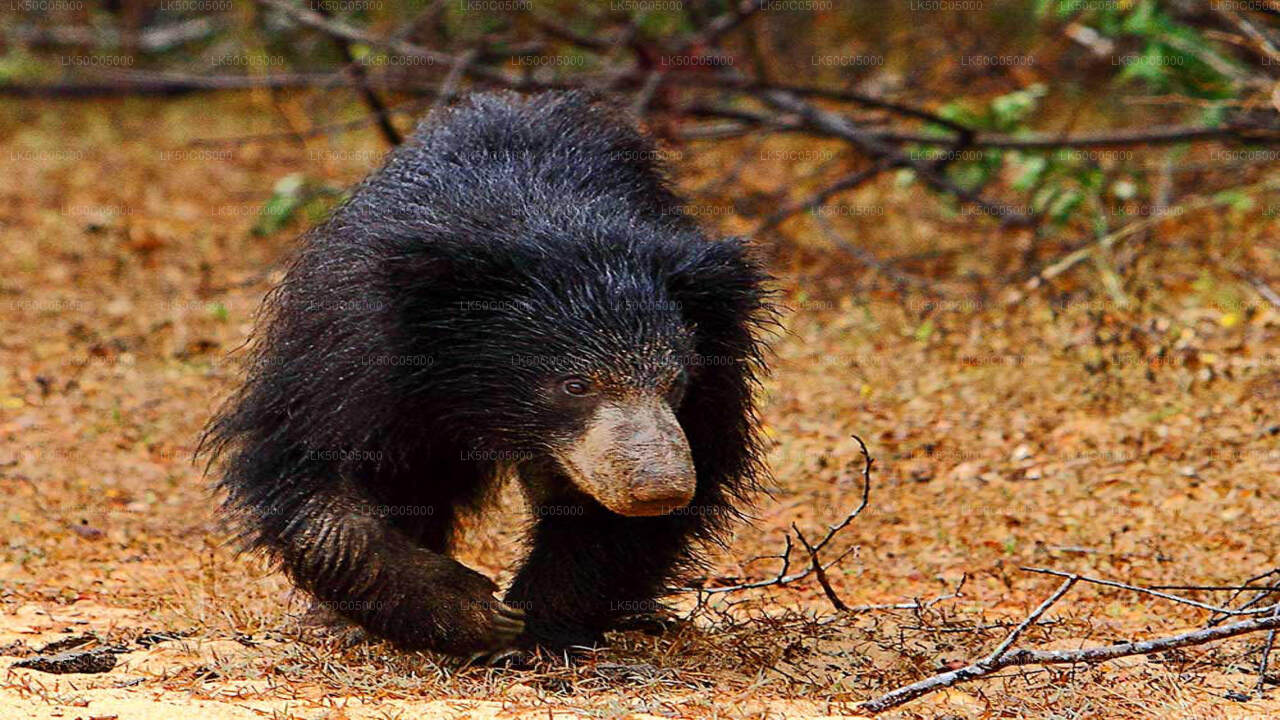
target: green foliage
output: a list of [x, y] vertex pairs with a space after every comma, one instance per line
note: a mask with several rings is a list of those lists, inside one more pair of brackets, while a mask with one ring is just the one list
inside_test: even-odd
[[265, 202], [251, 231], [255, 236], [265, 236], [280, 231], [300, 215], [304, 215], [309, 222], [315, 222], [326, 216], [331, 209], [335, 198], [341, 194], [333, 188], [308, 182], [302, 173], [293, 173], [283, 177], [275, 183], [271, 197]]
[[1016, 130], [1035, 111], [1038, 101], [1047, 94], [1047, 88], [1042, 84], [1036, 83], [1027, 88], [996, 97], [991, 101], [988, 111], [989, 123], [993, 129], [1004, 131]]
[[43, 62], [38, 58], [19, 46], [0, 56], [0, 82], [12, 82], [35, 79], [47, 73], [48, 63]]
[[651, 38], [666, 38], [689, 32], [692, 28], [687, 13], [678, 5], [672, 5], [670, 9], [666, 9], [660, 4], [656, 9], [632, 10], [632, 18], [641, 32]]
[[1042, 16], [1075, 21], [1089, 26], [1104, 36], [1121, 43], [1120, 47], [1134, 47], [1133, 51], [1123, 51], [1113, 60], [1119, 69], [1117, 80], [1139, 82], [1155, 93], [1174, 92], [1207, 99], [1232, 98], [1236, 92], [1232, 74], [1235, 69], [1233, 62], [1218, 53], [1200, 30], [1179, 22], [1154, 0], [1141, 0], [1129, 3], [1093, 3], [1080, 0], [1039, 0], [1038, 8]]
[[927, 342], [933, 335], [936, 329], [935, 324], [931, 318], [926, 318], [915, 330], [912, 337], [919, 342]]
[[[1211, 100], [1235, 98], [1241, 90], [1234, 78], [1239, 69], [1231, 60], [1220, 54], [1201, 31], [1179, 21], [1165, 6], [1153, 0], [1135, 0], [1125, 3], [1097, 3], [1080, 0], [1037, 0], [1035, 7], [1039, 17], [1084, 24], [1114, 42], [1114, 82], [1139, 85], [1152, 93], [1180, 95]], [[1027, 210], [1044, 216], [1055, 227], [1077, 222], [1094, 233], [1107, 233], [1111, 214], [1121, 213], [1134, 202], [1140, 202], [1146, 190], [1144, 175], [1126, 173], [1128, 157], [1122, 152], [1063, 150], [1052, 151], [968, 150], [954, 156], [940, 155], [941, 149], [916, 149], [925, 158], [948, 158], [947, 173], [960, 186], [974, 190], [1000, 178], [1026, 197]], [[966, 100], [954, 101], [941, 109], [940, 115], [978, 131], [995, 132], [1016, 136], [1026, 132], [1048, 90], [1037, 84], [994, 98], [982, 106]], [[1200, 121], [1211, 126], [1224, 120], [1228, 103], [1207, 103]]]
[[1225, 205], [1231, 209], [1238, 212], [1244, 212], [1252, 209], [1254, 205], [1254, 198], [1242, 190], [1233, 188], [1219, 192], [1214, 197], [1215, 201]]
[[[944, 106], [938, 113], [943, 117], [981, 131], [1015, 133], [1026, 128], [1027, 122], [1035, 112], [1041, 99], [1047, 94], [1047, 88], [1039, 83], [1026, 88], [993, 98], [984, 106], [976, 108], [969, 102], [957, 101]], [[1007, 153], [997, 149], [965, 151], [949, 163], [949, 176], [964, 188], [975, 189], [992, 180], [1005, 166]], [[1042, 158], [1031, 157], [1028, 167], [1016, 168], [1015, 174], [1023, 190], [1030, 190], [1047, 169]], [[917, 148], [914, 153], [927, 158], [940, 151]]]

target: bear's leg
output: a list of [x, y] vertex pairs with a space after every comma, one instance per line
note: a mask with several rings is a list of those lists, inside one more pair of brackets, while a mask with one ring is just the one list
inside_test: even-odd
[[525, 612], [526, 627], [521, 643], [551, 648], [599, 644], [604, 631], [614, 626], [621, 617], [656, 613], [663, 609], [656, 600], [688, 549], [690, 528], [687, 516], [625, 517], [612, 513], [586, 499], [562, 504], [535, 505], [535, 512], [540, 518], [533, 532], [531, 551], [503, 600], [507, 605]]
[[459, 509], [476, 509], [482, 506], [495, 477], [495, 471], [489, 464], [468, 460], [455, 451], [436, 448], [422, 448], [414, 455], [410, 456], [398, 467], [384, 474], [367, 479], [372, 494], [384, 499], [384, 503], [372, 508], [417, 544], [436, 553], [447, 554]]
[[459, 655], [510, 648], [523, 629], [523, 614], [495, 599], [496, 585], [488, 578], [439, 553], [424, 548], [378, 513], [379, 505], [348, 482], [309, 486], [304, 494], [275, 498], [268, 512], [260, 512], [256, 517], [259, 542], [270, 549], [293, 580], [317, 599], [324, 607], [403, 647], [411, 649], [428, 649]]

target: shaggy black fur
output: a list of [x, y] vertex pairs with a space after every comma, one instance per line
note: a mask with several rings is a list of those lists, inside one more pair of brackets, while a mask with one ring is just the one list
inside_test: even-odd
[[[765, 274], [737, 240], [708, 240], [685, 214], [654, 161], [655, 146], [609, 110], [575, 93], [527, 97], [482, 94], [424, 125], [323, 224], [310, 232], [283, 283], [269, 297], [245, 384], [210, 423], [201, 451], [224, 460], [219, 486], [227, 492], [225, 507], [250, 547], [264, 550], [322, 604], [401, 646], [462, 654], [513, 646], [594, 644], [620, 617], [651, 608], [666, 584], [697, 565], [698, 540], [717, 540], [763, 478], [752, 393], [762, 362], [757, 328], [770, 317]], [[637, 393], [660, 392], [673, 373], [688, 373], [686, 392], [669, 397], [692, 451], [697, 487], [691, 506], [663, 517], [625, 517], [613, 514], [575, 488], [547, 450], [580, 430], [585, 418], [551, 398], [545, 388], [565, 373], [587, 375]], [[507, 474], [520, 477], [537, 512], [527, 558], [501, 604], [494, 599], [496, 584], [446, 555], [455, 513], [480, 504], [494, 484]]]

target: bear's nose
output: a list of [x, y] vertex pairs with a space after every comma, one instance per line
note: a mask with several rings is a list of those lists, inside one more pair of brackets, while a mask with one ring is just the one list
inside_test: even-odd
[[630, 487], [633, 515], [664, 515], [687, 506], [693, 499], [694, 478], [691, 473], [687, 477], [682, 475], [671, 477], [649, 478]]

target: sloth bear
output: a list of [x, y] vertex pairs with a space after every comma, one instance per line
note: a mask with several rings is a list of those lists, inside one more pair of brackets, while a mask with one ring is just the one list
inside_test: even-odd
[[[656, 147], [632, 125], [589, 96], [480, 94], [426, 123], [320, 225], [307, 234], [282, 283], [266, 298], [244, 385], [211, 420], [199, 451], [220, 463], [225, 512], [249, 549], [262, 550], [322, 606], [405, 649], [426, 649], [459, 655], [592, 645], [627, 616], [654, 609], [667, 586], [699, 566], [699, 547], [719, 540], [765, 478], [752, 393], [764, 367], [761, 329], [773, 320], [767, 274], [739, 240], [708, 239], [689, 219], [656, 161]], [[534, 513], [526, 557], [501, 602], [494, 582], [447, 555], [457, 513], [479, 507], [504, 478], [518, 478]]]

